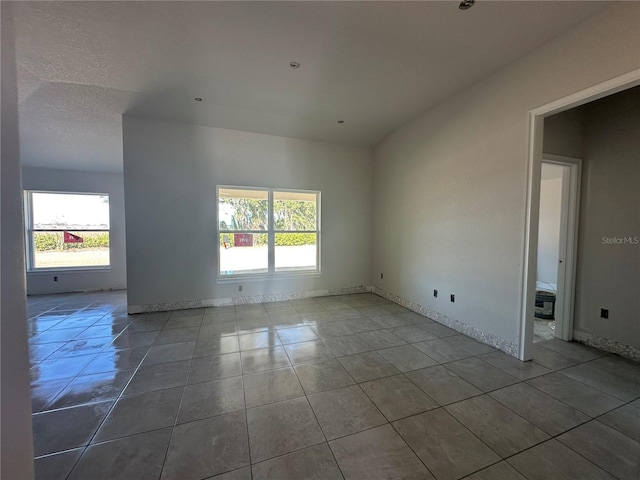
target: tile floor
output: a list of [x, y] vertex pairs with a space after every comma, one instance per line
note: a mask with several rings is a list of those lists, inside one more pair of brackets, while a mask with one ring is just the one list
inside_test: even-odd
[[280, 479], [563, 479], [638, 479], [640, 451], [640, 365], [578, 344], [552, 340], [535, 344], [534, 362], [524, 363], [372, 294], [126, 316], [124, 292], [102, 293], [30, 297], [28, 302], [32, 369], [35, 464], [38, 479]]

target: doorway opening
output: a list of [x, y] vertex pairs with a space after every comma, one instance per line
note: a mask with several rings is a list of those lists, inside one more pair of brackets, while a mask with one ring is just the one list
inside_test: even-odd
[[[524, 250], [520, 302], [520, 340], [519, 359], [524, 361], [532, 359], [534, 335], [535, 309], [537, 286], [538, 231], [540, 207], [540, 191], [543, 162], [547, 160], [560, 160], [543, 156], [543, 135], [545, 118], [640, 85], [640, 68], [633, 71], [535, 109], [529, 112], [530, 121], [527, 181], [527, 200], [525, 220]], [[563, 299], [558, 298], [560, 288], [556, 294], [555, 317], [560, 313], [563, 317], [561, 328], [556, 317], [556, 330], [555, 337], [570, 341], [573, 336], [573, 326], [571, 321], [564, 321], [573, 317], [572, 306], [573, 300], [567, 301], [566, 296], [574, 293], [573, 285], [568, 289], [566, 281], [575, 281], [575, 262], [572, 268], [563, 259], [564, 267], [558, 271], [558, 283], [566, 293]], [[579, 173], [580, 167], [574, 168], [575, 172]], [[564, 276], [560, 279], [561, 273], [564, 269]], [[562, 312], [557, 311], [562, 304]]]
[[576, 264], [577, 256], [577, 236], [579, 215], [581, 167], [580, 159], [545, 154], [542, 159], [541, 172], [538, 226], [536, 289], [534, 315], [534, 342], [557, 338], [568, 341], [572, 339]]

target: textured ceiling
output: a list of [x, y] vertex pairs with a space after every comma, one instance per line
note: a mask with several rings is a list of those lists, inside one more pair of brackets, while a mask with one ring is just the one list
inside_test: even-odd
[[[121, 114], [125, 114], [343, 144], [370, 146], [432, 106], [578, 24], [604, 7], [602, 2], [492, 2], [480, 0], [471, 10], [461, 12], [456, 1], [424, 2], [15, 2], [14, 11], [20, 104], [21, 152], [24, 165], [103, 171], [122, 171]], [[303, 65], [295, 71], [287, 65], [294, 59]]]

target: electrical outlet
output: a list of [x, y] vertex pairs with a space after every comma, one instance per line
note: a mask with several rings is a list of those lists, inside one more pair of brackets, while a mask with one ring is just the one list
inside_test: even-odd
[[384, 274], [382, 272], [380, 275], [380, 279], [383, 279]]
[[600, 317], [604, 319], [608, 319], [609, 317], [609, 310], [607, 309], [601, 308]]
[[241, 285], [238, 286], [238, 291], [241, 292], [243, 291], [243, 286]]
[[438, 296], [438, 290], [434, 289], [433, 291], [433, 295], [436, 299]]
[[450, 295], [450, 300], [451, 302], [455, 302], [455, 295], [453, 294]]

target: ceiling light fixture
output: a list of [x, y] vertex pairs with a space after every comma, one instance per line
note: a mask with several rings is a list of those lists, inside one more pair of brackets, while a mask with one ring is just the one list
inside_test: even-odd
[[300, 63], [296, 61], [291, 61], [289, 64], [290, 68], [294, 69], [298, 69], [300, 67]]
[[467, 10], [472, 7], [475, 3], [475, 0], [462, 0], [459, 5], [459, 9], [462, 10]]
[[340, 124], [344, 124], [344, 120], [338, 120], [337, 123]]
[[202, 102], [203, 99], [201, 97], [197, 97], [193, 99], [197, 102]]

